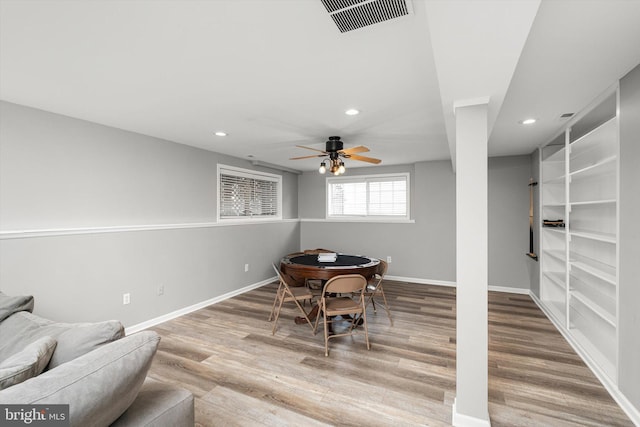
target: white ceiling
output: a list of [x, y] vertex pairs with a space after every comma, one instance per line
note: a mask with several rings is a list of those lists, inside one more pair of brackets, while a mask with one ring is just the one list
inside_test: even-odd
[[[450, 1], [412, 0], [413, 14], [341, 35], [319, 0], [136, 0], [126, 1], [0, 0], [0, 99], [243, 158], [253, 159], [301, 170], [317, 169], [318, 159], [293, 161], [287, 158], [314, 153], [295, 147], [296, 143], [322, 149], [329, 135], [342, 135], [346, 147], [364, 144], [385, 165], [449, 158], [455, 146], [453, 104], [470, 98], [489, 97], [490, 156], [528, 154], [555, 135], [567, 121], [558, 119], [565, 112], [577, 112], [640, 62], [640, 0], [472, 0]], [[534, 126], [521, 126], [518, 121], [529, 116], [539, 119]], [[362, 110], [359, 116], [345, 116], [348, 107]], [[228, 132], [227, 138], [213, 136], [218, 129]], [[371, 166], [366, 163], [348, 161], [347, 166]]]

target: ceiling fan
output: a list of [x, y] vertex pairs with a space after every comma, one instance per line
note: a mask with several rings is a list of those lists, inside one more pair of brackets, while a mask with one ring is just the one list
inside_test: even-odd
[[[297, 145], [297, 147], [315, 151], [322, 153], [320, 154], [305, 156], [291, 158], [290, 160], [297, 160], [318, 157], [328, 157], [329, 163], [329, 171], [335, 175], [340, 175], [346, 171], [342, 158], [362, 161], [374, 164], [379, 164], [382, 160], [355, 154], [358, 153], [369, 152], [368, 148], [364, 146], [360, 146], [344, 149], [340, 136], [330, 136], [326, 143], [324, 151], [309, 147]], [[321, 164], [319, 170], [321, 174], [325, 173], [327, 169], [326, 158]]]

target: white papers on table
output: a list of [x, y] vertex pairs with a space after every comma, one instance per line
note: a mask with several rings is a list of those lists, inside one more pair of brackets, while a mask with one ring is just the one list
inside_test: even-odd
[[337, 258], [337, 253], [322, 253], [318, 254], [318, 262], [335, 262]]

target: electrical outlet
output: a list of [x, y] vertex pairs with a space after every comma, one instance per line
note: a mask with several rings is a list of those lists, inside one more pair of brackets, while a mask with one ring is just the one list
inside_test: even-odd
[[391, 256], [387, 256], [387, 263], [392, 263], [392, 258]]
[[123, 305], [127, 305], [130, 304], [130, 293], [124, 293], [123, 296]]
[[157, 295], [160, 296], [164, 294], [164, 285], [160, 284], [157, 291]]
[[249, 264], [245, 264], [244, 269], [245, 272], [248, 272], [249, 270]]

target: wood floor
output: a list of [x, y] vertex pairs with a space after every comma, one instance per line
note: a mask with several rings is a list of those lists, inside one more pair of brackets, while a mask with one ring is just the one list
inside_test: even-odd
[[[331, 340], [329, 357], [325, 357], [322, 331], [313, 337], [310, 326], [294, 324], [295, 306], [284, 308], [275, 336], [271, 335], [272, 323], [267, 321], [275, 291], [274, 283], [154, 327], [163, 338], [149, 374], [152, 378], [180, 385], [192, 391], [195, 397], [196, 426], [411, 426], [416, 425], [449, 426], [455, 389], [455, 288], [387, 281], [384, 287], [395, 320], [392, 328], [384, 311], [368, 312], [371, 350], [367, 352], [363, 334]], [[529, 297], [524, 295], [489, 292], [489, 412], [493, 426], [629, 426], [633, 425], [586, 366]]]

